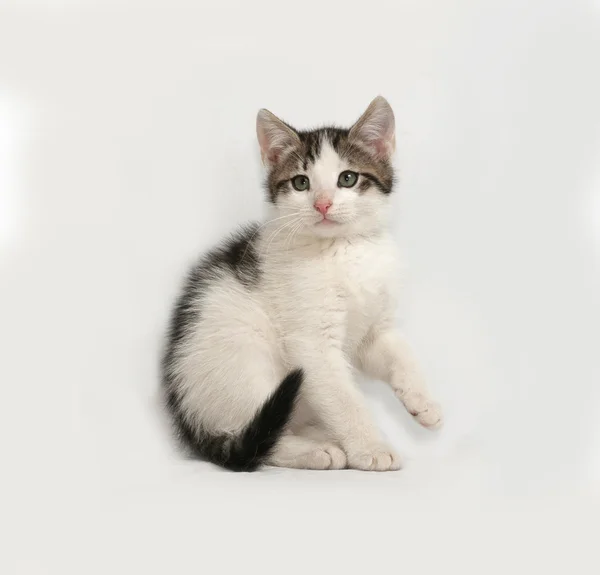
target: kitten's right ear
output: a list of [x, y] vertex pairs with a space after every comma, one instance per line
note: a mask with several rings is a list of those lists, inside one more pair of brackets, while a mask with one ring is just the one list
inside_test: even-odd
[[288, 150], [300, 144], [300, 140], [298, 134], [290, 127], [266, 109], [262, 109], [258, 112], [256, 125], [257, 129], [257, 135], [261, 151], [262, 160], [265, 165], [272, 165], [277, 163]]
[[358, 141], [368, 149], [376, 158], [389, 159], [395, 148], [395, 125], [394, 114], [390, 105], [384, 97], [378, 96], [371, 103], [365, 112], [351, 128], [349, 134], [349, 139]]

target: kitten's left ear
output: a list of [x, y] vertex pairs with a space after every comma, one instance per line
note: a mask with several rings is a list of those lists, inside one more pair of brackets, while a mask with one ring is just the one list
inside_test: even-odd
[[395, 122], [393, 110], [385, 98], [378, 96], [371, 103], [365, 112], [351, 128], [349, 134], [349, 139], [354, 140], [367, 147], [374, 156], [379, 159], [389, 159], [395, 150]]
[[274, 165], [291, 149], [300, 145], [300, 139], [297, 132], [269, 111], [265, 109], [261, 109], [258, 113], [256, 122], [257, 136], [261, 150], [261, 154], [263, 161], [266, 165]]

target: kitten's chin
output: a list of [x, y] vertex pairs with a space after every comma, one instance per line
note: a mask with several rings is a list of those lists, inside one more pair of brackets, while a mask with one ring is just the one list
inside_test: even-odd
[[346, 234], [344, 228], [346, 227], [342, 224], [333, 224], [329, 225], [325, 224], [318, 224], [320, 225], [313, 226], [310, 231], [312, 235], [321, 238], [331, 238], [345, 236]]
[[343, 223], [325, 220], [311, 225], [309, 229], [310, 234], [318, 238], [338, 238], [351, 237], [361, 233], [361, 232], [354, 223]]

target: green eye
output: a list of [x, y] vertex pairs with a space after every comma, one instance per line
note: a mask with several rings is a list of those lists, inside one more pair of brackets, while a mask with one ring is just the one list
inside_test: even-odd
[[307, 176], [302, 175], [298, 175], [293, 177], [291, 181], [293, 186], [295, 190], [300, 191], [305, 191], [309, 189], [310, 182]]
[[351, 188], [355, 185], [358, 179], [358, 173], [351, 171], [344, 171], [339, 175], [338, 182], [338, 186], [341, 187]]

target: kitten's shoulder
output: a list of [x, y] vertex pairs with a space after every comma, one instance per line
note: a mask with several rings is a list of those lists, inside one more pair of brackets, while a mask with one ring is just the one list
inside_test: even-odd
[[257, 283], [261, 272], [261, 263], [258, 251], [255, 244], [260, 227], [258, 223], [253, 222], [241, 226], [235, 231], [225, 238], [216, 246], [202, 256], [191, 271], [190, 277], [191, 283], [196, 283], [201, 278], [206, 279], [214, 275], [214, 272], [233, 274], [244, 286], [249, 287]]

